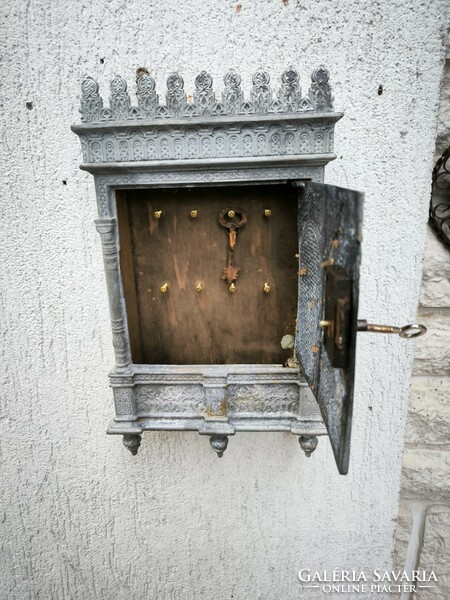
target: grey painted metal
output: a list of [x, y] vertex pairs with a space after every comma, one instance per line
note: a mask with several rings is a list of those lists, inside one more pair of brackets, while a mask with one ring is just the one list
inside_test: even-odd
[[262, 68], [253, 74], [250, 98], [245, 100], [241, 87], [241, 77], [233, 70], [228, 71], [223, 80], [224, 84], [221, 101], [216, 100], [212, 77], [203, 70], [195, 79], [195, 89], [192, 101], [190, 103], [184, 90], [184, 79], [177, 73], [171, 74], [167, 80], [166, 104], [162, 106], [155, 91], [156, 83], [145, 68], [137, 69], [136, 80], [138, 106], [132, 106], [125, 79], [118, 75], [110, 82], [110, 108], [104, 107], [97, 82], [89, 76], [82, 83], [82, 94], [80, 111], [82, 122], [91, 123], [126, 121], [136, 121], [148, 119], [158, 122], [170, 118], [178, 118], [183, 120], [196, 119], [206, 116], [216, 117], [246, 115], [328, 112], [333, 110], [333, 99], [329, 82], [329, 71], [323, 66], [318, 66], [311, 74], [311, 86], [307, 94], [302, 95], [298, 73], [294, 67], [286, 68], [281, 77], [281, 86], [275, 94], [270, 85], [270, 74]]
[[96, 82], [90, 77], [82, 83], [81, 114], [82, 123], [71, 128], [80, 136], [83, 152], [84, 168], [93, 172], [105, 171], [112, 167], [126, 169], [139, 166], [141, 170], [171, 168], [175, 160], [179, 166], [234, 164], [249, 165], [253, 163], [265, 164], [268, 159], [277, 164], [303, 164], [323, 165], [334, 158], [334, 124], [343, 114], [333, 112], [328, 70], [321, 66], [313, 71], [311, 86], [307, 94], [302, 97], [297, 70], [291, 67], [282, 74], [280, 88], [275, 94], [270, 86], [270, 77], [266, 71], [260, 70], [254, 74], [250, 98], [246, 100], [240, 86], [240, 76], [232, 70], [225, 75], [222, 102], [218, 102], [212, 88], [212, 78], [204, 71], [196, 77], [192, 103], [187, 101], [182, 77], [175, 73], [167, 79], [166, 105], [161, 105], [155, 91], [155, 82], [144, 69], [138, 70], [137, 87], [138, 106], [132, 106], [125, 80], [117, 75], [110, 84], [110, 108], [105, 108]]
[[228, 438], [229, 437], [225, 436], [214, 435], [210, 437], [210, 444], [212, 448], [217, 454], [218, 458], [221, 458], [228, 445]]
[[[80, 167], [94, 174], [99, 218], [95, 223], [101, 236], [116, 364], [109, 376], [114, 395], [116, 414], [107, 433], [124, 435], [124, 445], [135, 454], [140, 444], [140, 434], [147, 430], [192, 430], [211, 437], [213, 449], [219, 454], [227, 447], [222, 438], [240, 431], [289, 431], [308, 440], [326, 433], [316, 401], [297, 368], [286, 368], [279, 365], [170, 366], [158, 365], [137, 365], [132, 363], [120, 266], [116, 203], [116, 191], [120, 189], [266, 183], [294, 180], [323, 181], [323, 166], [335, 157], [333, 150], [334, 124], [343, 114], [333, 112], [328, 72], [321, 66], [313, 72], [310, 91], [302, 96], [297, 72], [292, 67], [283, 73], [280, 89], [274, 94], [267, 72], [260, 70], [255, 73], [249, 99], [245, 100], [238, 75], [231, 70], [224, 78], [225, 87], [219, 103], [212, 89], [212, 79], [203, 72], [196, 79], [192, 103], [187, 100], [182, 79], [178, 74], [171, 75], [167, 82], [166, 105], [160, 105], [153, 80], [145, 69], [138, 70], [137, 88], [138, 106], [132, 106], [125, 81], [118, 76], [111, 83], [110, 107], [105, 108], [96, 82], [89, 77], [82, 84], [81, 112], [82, 123], [71, 128], [80, 136], [84, 162]], [[312, 441], [305, 444], [307, 453], [314, 450]]]
[[317, 447], [318, 443], [318, 438], [315, 436], [299, 436], [299, 443], [302, 449], [305, 453], [306, 457], [310, 457]]
[[[296, 352], [304, 375], [318, 401], [340, 473], [346, 474], [348, 470], [352, 414], [358, 303], [360, 253], [363, 195], [351, 190], [309, 182], [299, 186], [299, 250], [300, 272], [298, 294], [298, 330], [296, 336]], [[348, 368], [344, 369], [332, 367], [326, 351], [320, 321], [323, 317], [323, 310], [325, 299], [324, 270], [322, 265], [331, 262], [334, 266], [343, 268], [352, 279], [351, 318]]]

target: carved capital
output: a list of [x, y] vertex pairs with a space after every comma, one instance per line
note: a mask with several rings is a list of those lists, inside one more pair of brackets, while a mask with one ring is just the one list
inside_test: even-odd
[[96, 228], [100, 235], [102, 246], [105, 270], [113, 271], [118, 269], [118, 254], [116, 240], [116, 219], [97, 219], [95, 222]]

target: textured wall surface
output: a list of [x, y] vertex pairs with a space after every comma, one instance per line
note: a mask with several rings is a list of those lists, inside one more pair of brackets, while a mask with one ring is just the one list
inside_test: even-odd
[[[410, 402], [405, 435], [400, 512], [397, 529], [394, 562], [398, 568], [435, 570], [438, 581], [437, 587], [418, 590], [414, 600], [447, 600], [450, 596], [450, 250], [438, 240], [432, 229], [428, 227], [420, 296], [419, 321], [427, 324], [429, 332], [423, 343], [416, 346]], [[447, 50], [447, 60], [441, 92], [435, 161], [450, 144], [450, 45]], [[402, 600], [409, 600], [406, 594]]]
[[338, 476], [327, 440], [321, 440], [314, 456], [307, 460], [290, 434], [242, 434], [231, 440], [225, 457], [219, 462], [205, 439], [190, 433], [148, 433], [135, 459], [123, 447], [120, 439], [104, 435], [114, 408], [106, 374], [114, 362], [100, 246], [94, 227], [95, 203], [92, 177], [78, 170], [82, 151], [69, 126], [78, 120], [79, 84], [84, 74], [93, 75], [103, 87], [118, 72], [130, 80], [137, 66], [148, 66], [160, 85], [170, 71], [180, 69], [190, 90], [196, 73], [207, 68], [216, 79], [230, 67], [238, 69], [248, 90], [250, 73], [262, 65], [277, 77], [290, 62], [301, 69], [302, 79], [320, 62], [330, 67], [337, 107], [347, 113], [336, 129], [337, 160], [327, 169], [327, 181], [366, 192], [360, 317], [401, 323], [413, 320], [418, 300], [446, 23], [447, 0], [330, 0], [198, 1], [97, 1], [4, 0], [1, 6], [1, 213], [2, 293], [0, 302], [2, 391], [0, 401], [2, 480], [0, 590], [1, 600], [81, 600], [147, 598], [185, 600], [194, 598], [288, 600], [299, 598], [298, 568], [387, 568], [391, 565], [413, 345], [394, 337], [361, 335], [359, 339], [351, 474]]

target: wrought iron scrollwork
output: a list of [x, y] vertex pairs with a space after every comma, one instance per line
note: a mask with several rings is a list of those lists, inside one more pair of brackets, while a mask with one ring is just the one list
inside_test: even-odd
[[450, 145], [443, 153], [436, 163], [433, 172], [433, 185], [429, 211], [429, 222], [436, 232], [438, 236], [446, 246], [450, 247]]

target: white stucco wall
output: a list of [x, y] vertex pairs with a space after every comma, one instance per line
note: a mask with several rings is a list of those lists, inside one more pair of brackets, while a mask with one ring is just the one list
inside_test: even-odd
[[304, 87], [312, 67], [324, 62], [331, 71], [337, 107], [347, 114], [335, 129], [338, 160], [327, 168], [327, 181], [366, 192], [360, 317], [404, 324], [414, 318], [418, 298], [444, 46], [447, 0], [381, 0], [370, 3], [359, 0], [257, 1], [193, 0], [61, 2], [6, 0], [1, 7], [1, 251], [1, 439], [2, 480], [0, 590], [2, 600], [186, 599], [200, 598], [271, 599], [318, 598], [299, 591], [298, 569], [369, 569], [390, 567], [397, 507], [412, 350], [412, 344], [389, 336], [359, 336], [351, 473], [346, 477], [338, 476], [327, 440], [322, 439], [314, 456], [306, 460], [293, 436], [282, 434], [241, 434], [231, 439], [225, 456], [219, 462], [205, 438], [190, 433], [147, 433], [136, 459], [123, 448], [121, 439], [104, 435], [114, 407], [106, 379], [113, 357], [100, 245], [94, 226], [95, 198], [92, 177], [78, 170], [82, 152], [69, 126], [78, 120], [79, 83], [86, 73], [98, 79], [106, 96], [106, 84], [116, 72], [131, 80], [136, 66], [148, 66], [161, 87], [169, 71], [180, 70], [190, 90], [196, 73], [207, 68], [217, 81], [229, 66], [241, 71], [244, 89], [249, 89], [251, 71], [263, 65], [276, 77], [291, 63], [300, 68]]
[[[450, 596], [450, 343], [450, 248], [442, 243], [432, 228], [428, 227], [425, 250], [418, 319], [427, 325], [428, 333], [422, 344], [416, 345], [409, 408], [405, 436], [399, 516], [397, 526], [394, 562], [396, 568], [427, 570], [434, 569], [438, 581], [435, 587], [421, 589], [415, 596], [413, 600], [447, 600]], [[436, 162], [450, 143], [450, 43], [447, 48], [447, 57], [441, 90], [435, 156]], [[400, 600], [410, 600], [409, 595], [404, 594]]]

